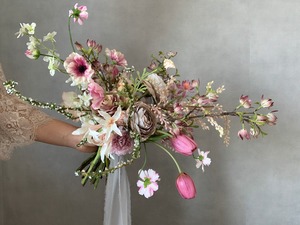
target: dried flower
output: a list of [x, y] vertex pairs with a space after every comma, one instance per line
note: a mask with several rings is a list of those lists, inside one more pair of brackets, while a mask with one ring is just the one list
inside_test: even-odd
[[156, 117], [149, 106], [143, 102], [139, 102], [135, 104], [134, 109], [131, 120], [131, 126], [133, 130], [140, 134], [141, 141], [143, 141], [147, 140], [150, 136], [154, 134], [156, 130], [156, 125], [157, 121]]

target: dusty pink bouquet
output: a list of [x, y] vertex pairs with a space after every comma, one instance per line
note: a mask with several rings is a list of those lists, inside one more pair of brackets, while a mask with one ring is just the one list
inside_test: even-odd
[[[35, 34], [36, 24], [21, 24], [21, 28], [17, 33], [18, 37], [25, 35], [29, 37], [28, 48], [24, 54], [31, 59], [37, 59], [41, 57], [48, 63], [48, 68], [52, 77], [57, 70], [67, 75], [67, 82], [76, 87], [76, 92], [63, 92], [63, 104], [47, 103], [34, 100], [21, 95], [15, 88], [15, 82], [9, 80], [5, 85], [9, 93], [13, 93], [33, 105], [54, 110], [65, 115], [70, 119], [80, 121], [82, 125], [72, 135], [83, 135], [83, 140], [77, 145], [82, 145], [88, 142], [98, 146], [98, 151], [90, 156], [76, 171], [77, 175], [82, 177], [82, 184], [85, 185], [88, 180], [96, 187], [100, 179], [120, 168], [129, 165], [140, 156], [141, 151], [147, 147], [150, 142], [161, 148], [175, 163], [179, 174], [176, 180], [176, 186], [181, 196], [186, 199], [194, 198], [196, 194], [196, 189], [192, 178], [182, 170], [172, 154], [177, 153], [195, 160], [196, 166], [204, 171], [204, 167], [211, 165], [211, 160], [208, 156], [209, 152], [200, 150], [195, 140], [194, 131], [197, 127], [208, 131], [210, 126], [215, 128], [224, 140], [225, 144], [229, 144], [229, 117], [238, 117], [242, 127], [238, 134], [241, 139], [248, 139], [266, 134], [262, 130], [263, 125], [276, 125], [277, 116], [270, 109], [273, 105], [273, 101], [262, 96], [259, 101], [252, 103], [248, 96], [244, 95], [238, 98], [239, 102], [233, 111], [228, 112], [218, 103], [219, 95], [224, 91], [224, 87], [213, 88], [213, 82], [209, 82], [204, 90], [200, 90], [200, 84], [198, 80], [180, 80], [180, 75], [172, 59], [177, 55], [172, 52], [165, 53], [161, 52], [156, 56], [152, 56], [152, 60], [148, 67], [141, 72], [135, 71], [134, 67], [129, 67], [124, 55], [115, 49], [104, 48], [93, 40], [87, 40], [85, 46], [77, 42], [73, 43], [70, 26], [72, 19], [81, 25], [88, 17], [87, 7], [76, 4], [69, 14], [69, 30], [72, 52], [63, 60], [55, 49], [55, 38], [56, 32], [49, 33], [40, 40]], [[159, 174], [151, 169], [143, 170], [147, 160], [139, 171], [139, 179], [137, 183], [139, 193], [147, 198], [153, 195], [158, 189]], [[124, 155], [125, 159], [112, 168], [110, 164], [115, 155]], [[140, 148], [143, 143], [145, 148]]]

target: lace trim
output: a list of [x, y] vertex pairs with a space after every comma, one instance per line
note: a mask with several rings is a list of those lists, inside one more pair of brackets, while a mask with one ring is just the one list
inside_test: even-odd
[[2, 84], [5, 80], [5, 77], [0, 63], [0, 119], [0, 159], [5, 160], [9, 159], [14, 149], [17, 147], [28, 145], [34, 142], [35, 138], [35, 132], [39, 126], [51, 120], [51, 117], [19, 99], [17, 97], [8, 95], [5, 90]]

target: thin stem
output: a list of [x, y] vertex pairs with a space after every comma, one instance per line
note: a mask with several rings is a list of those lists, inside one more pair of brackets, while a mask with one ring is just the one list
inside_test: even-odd
[[70, 41], [73, 51], [74, 52], [75, 52], [75, 48], [74, 47], [72, 38], [70, 25], [71, 21], [71, 16], [69, 16], [68, 23], [68, 29]]
[[174, 157], [166, 148], [159, 144], [155, 142], [152, 142], [159, 147], [167, 153], [171, 158], [174, 162], [180, 174], [181, 172], [182, 174], [182, 171], [178, 163]]

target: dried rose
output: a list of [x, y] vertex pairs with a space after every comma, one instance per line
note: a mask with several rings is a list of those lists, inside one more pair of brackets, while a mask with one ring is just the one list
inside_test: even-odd
[[111, 94], [107, 94], [109, 95], [105, 95], [104, 99], [102, 101], [99, 106], [100, 109], [106, 112], [111, 115], [116, 111], [118, 105], [115, 103], [119, 102], [118, 96]]
[[157, 122], [155, 114], [152, 112], [150, 107], [146, 104], [142, 102], [139, 102], [135, 104], [134, 109], [135, 107], [133, 114], [132, 112], [131, 121], [131, 128], [135, 131], [140, 134], [141, 141], [144, 141], [148, 139], [151, 135], [155, 133], [156, 129], [156, 124]]

